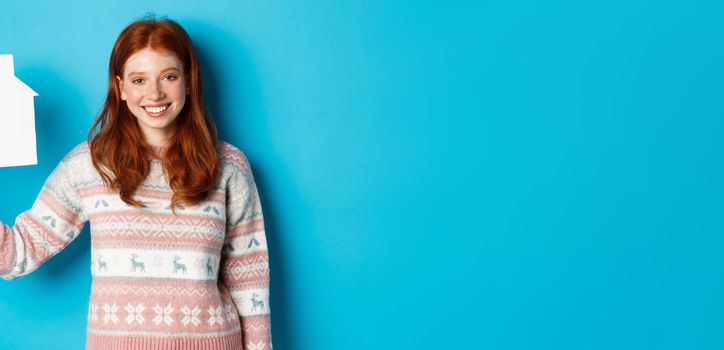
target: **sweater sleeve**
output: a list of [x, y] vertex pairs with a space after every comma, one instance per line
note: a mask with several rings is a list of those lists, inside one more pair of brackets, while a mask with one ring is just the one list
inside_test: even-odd
[[240, 151], [238, 155], [240, 161], [227, 186], [227, 229], [221, 256], [221, 277], [224, 284], [229, 290], [240, 317], [244, 350], [266, 350], [272, 348], [270, 313], [269, 304], [269, 286], [270, 276], [268, 252], [260, 200], [248, 160]]
[[16, 217], [14, 225], [10, 226], [0, 222], [0, 278], [7, 280], [12, 280], [30, 273], [36, 269], [46, 261], [61, 251], [77, 237], [87, 220], [81, 204], [81, 198], [77, 193], [70, 179], [69, 154], [60, 162], [46, 180], [31, 208]]

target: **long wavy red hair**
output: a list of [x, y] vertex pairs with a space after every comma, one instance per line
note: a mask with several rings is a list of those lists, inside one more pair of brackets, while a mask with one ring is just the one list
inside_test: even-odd
[[135, 53], [147, 47], [157, 51], [175, 55], [183, 63], [184, 77], [189, 87], [185, 104], [177, 119], [176, 133], [170, 141], [162, 160], [163, 169], [173, 193], [170, 206], [174, 212], [177, 204], [194, 205], [204, 200], [215, 187], [219, 174], [218, 157], [216, 147], [218, 136], [216, 128], [204, 100], [200, 70], [194, 47], [186, 31], [175, 20], [147, 18], [130, 23], [120, 34], [112, 50], [109, 64], [107, 97], [101, 111], [90, 130], [88, 136], [93, 165], [109, 188], [117, 192], [125, 203], [135, 207], [146, 207], [144, 203], [133, 198], [133, 194], [150, 172], [150, 155], [154, 150], [145, 142], [135, 117], [122, 100], [116, 76], [123, 77], [124, 62]]

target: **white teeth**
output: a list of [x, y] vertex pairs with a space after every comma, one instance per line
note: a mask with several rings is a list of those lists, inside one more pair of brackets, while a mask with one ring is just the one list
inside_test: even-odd
[[148, 112], [155, 113], [159, 113], [165, 110], [169, 106], [167, 105], [163, 106], [157, 107], [149, 107], [151, 106], [144, 107]]

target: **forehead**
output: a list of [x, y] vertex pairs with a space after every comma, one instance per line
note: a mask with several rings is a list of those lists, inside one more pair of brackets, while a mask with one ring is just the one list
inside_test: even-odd
[[174, 68], [182, 72], [183, 64], [175, 55], [155, 50], [149, 48], [145, 48], [140, 50], [129, 57], [124, 64], [124, 75], [129, 75], [135, 73], [143, 73], [150, 74], [159, 73], [168, 69]]

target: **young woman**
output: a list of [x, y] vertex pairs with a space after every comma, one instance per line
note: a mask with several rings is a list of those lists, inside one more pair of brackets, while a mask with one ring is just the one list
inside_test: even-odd
[[28, 274], [63, 249], [78, 236], [87, 220], [91, 222], [91, 282], [86, 349], [189, 349], [247, 350], [272, 348], [269, 309], [269, 273], [268, 254], [260, 201], [248, 160], [241, 150], [217, 139], [217, 133], [204, 101], [200, 71], [192, 42], [182, 27], [172, 20], [145, 19], [134, 22], [122, 31], [115, 44], [110, 58], [108, 91], [103, 109], [90, 131], [87, 141], [73, 148], [61, 161], [47, 179], [31, 209], [19, 215], [13, 227], [0, 223], [0, 277], [9, 280]]

